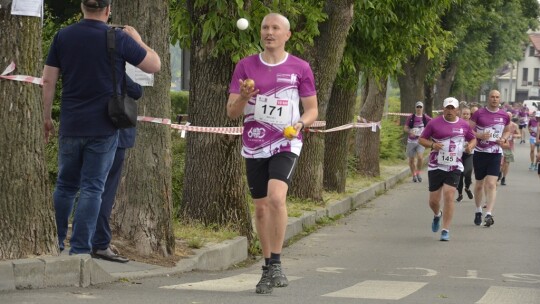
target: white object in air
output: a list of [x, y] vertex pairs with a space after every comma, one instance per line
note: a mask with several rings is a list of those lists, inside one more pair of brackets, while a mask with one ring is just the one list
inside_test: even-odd
[[244, 18], [239, 18], [241, 19], [238, 19], [236, 24], [237, 26], [240, 30], [244, 30], [248, 28], [249, 24], [248, 20]]

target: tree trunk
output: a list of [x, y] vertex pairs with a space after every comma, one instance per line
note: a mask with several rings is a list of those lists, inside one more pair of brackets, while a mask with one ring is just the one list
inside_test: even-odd
[[428, 82], [424, 82], [424, 97], [425, 95], [424, 104], [424, 113], [433, 117], [433, 107], [435, 98], [435, 94], [434, 85]]
[[[324, 189], [328, 191], [334, 191], [341, 193], [345, 191], [346, 181], [348, 169], [348, 158], [352, 129], [348, 130], [326, 133], [325, 138], [324, 165]], [[356, 86], [352, 87], [346, 87], [338, 84], [337, 78], [334, 84], [330, 100], [333, 101], [329, 103], [326, 117], [327, 121], [326, 128], [328, 129], [347, 124], [353, 121], [356, 101]], [[357, 75], [350, 74], [343, 76], [358, 84], [359, 79]]]
[[[241, 146], [241, 137], [206, 133], [189, 132], [187, 136], [185, 163], [183, 198], [181, 213], [187, 220], [198, 221], [206, 225], [216, 224], [233, 226], [251, 241], [253, 232], [247, 197], [247, 188], [244, 178], [245, 172], [244, 159], [240, 156]], [[228, 87], [234, 67], [229, 55], [223, 54], [217, 58], [210, 55], [215, 41], [210, 41], [203, 43], [202, 28], [198, 27], [193, 29], [191, 40], [191, 74], [189, 106], [189, 117], [192, 124], [198, 126], [239, 126], [242, 119], [232, 121], [226, 117], [226, 104], [228, 93]], [[199, 17], [209, 13], [207, 6], [195, 7], [194, 1], [188, 1], [188, 6], [193, 24], [198, 24]]]
[[[380, 176], [379, 156], [380, 152], [380, 128], [376, 128], [375, 132], [370, 128], [359, 128], [357, 134], [356, 140], [358, 161], [357, 166], [357, 170], [359, 174], [369, 177], [376, 177]], [[373, 76], [368, 76], [363, 93], [363, 97], [362, 107], [360, 113], [360, 117], [373, 122], [377, 122], [381, 121], [384, 109], [387, 85], [387, 78], [376, 80]]]
[[[172, 227], [172, 198], [171, 131], [168, 126], [150, 123], [138, 123], [137, 132], [136, 146], [128, 151], [124, 167], [124, 172], [121, 184], [119, 188], [113, 218], [111, 222], [113, 229], [123, 238], [131, 242], [139, 254], [146, 255], [158, 254], [162, 256], [168, 256], [174, 253], [175, 245], [175, 239]], [[133, 25], [146, 43], [158, 53], [161, 59], [161, 71], [155, 74], [154, 87], [144, 87], [144, 96], [139, 101], [139, 115], [168, 118], [170, 114], [170, 99], [169, 95], [171, 82], [169, 52], [169, 2], [165, 0], [157, 1], [129, 0], [115, 0], [113, 3], [114, 23]], [[141, 12], [147, 13], [141, 16]]]
[[[403, 68], [404, 74], [397, 76], [400, 89], [401, 103], [401, 113], [414, 113], [415, 109], [415, 103], [418, 101], [425, 101], [424, 88], [424, 83], [429, 67], [429, 60], [424, 51], [421, 54], [413, 58], [409, 58], [409, 60], [403, 64]], [[401, 116], [401, 124], [403, 124], [407, 116]]]
[[[51, 192], [52, 188], [48, 179], [45, 158], [45, 150], [43, 126], [43, 108], [41, 100], [41, 91], [38, 85], [3, 79], [0, 79], [0, 249], [0, 260], [22, 258], [34, 255], [58, 254], [58, 245]], [[39, 77], [43, 68], [41, 44], [40, 18], [11, 15], [11, 6], [0, 7], [0, 68], [1, 72], [13, 61], [17, 65], [14, 74], [27, 75]]]
[[[353, 0], [327, 1], [324, 11], [328, 14], [328, 20], [320, 25], [320, 35], [316, 38], [313, 46], [308, 49], [304, 57], [311, 63], [316, 82], [319, 111], [318, 120], [325, 120], [327, 107], [331, 93], [332, 86], [338, 70], [346, 43], [346, 38], [353, 19]], [[317, 201], [322, 201], [323, 185], [324, 136], [316, 134], [306, 134], [301, 156], [292, 183], [290, 194], [300, 198], [308, 198]]]
[[442, 108], [442, 102], [445, 98], [450, 96], [452, 87], [458, 68], [457, 62], [452, 62], [447, 65], [437, 80], [437, 88], [434, 102], [434, 110], [438, 110]]

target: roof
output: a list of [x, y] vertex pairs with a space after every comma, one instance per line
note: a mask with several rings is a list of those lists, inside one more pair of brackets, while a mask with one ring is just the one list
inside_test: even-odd
[[540, 52], [540, 33], [531, 33], [527, 36], [529, 36], [529, 39], [535, 48], [537, 52]]

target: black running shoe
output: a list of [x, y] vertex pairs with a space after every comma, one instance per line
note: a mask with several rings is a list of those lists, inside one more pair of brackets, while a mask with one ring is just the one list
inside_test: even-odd
[[260, 280], [256, 286], [256, 293], [259, 294], [267, 294], [272, 293], [273, 289], [273, 286], [269, 271], [269, 266], [262, 266], [262, 270], [263, 270], [262, 276]]
[[274, 287], [287, 287], [289, 283], [287, 277], [283, 274], [281, 265], [280, 263], [276, 263], [274, 264], [270, 264], [269, 267], [269, 275], [271, 279], [271, 282]]
[[487, 214], [489, 215], [486, 215], [484, 221], [484, 225], [485, 227], [489, 227], [494, 224], [494, 220], [492, 216], [492, 215]]
[[456, 200], [457, 202], [461, 202], [463, 199], [463, 195], [461, 194], [459, 194]]
[[479, 225], [482, 223], [482, 212], [477, 212], [475, 213], [474, 224], [478, 226]]
[[422, 178], [419, 174], [415, 177], [417, 177], [418, 182], [422, 182]]
[[506, 185], [505, 178], [506, 177], [502, 177], [501, 181], [501, 185]]
[[468, 198], [472, 200], [473, 198], [474, 200], [474, 196], [473, 193], [469, 188], [465, 188], [464, 190], [466, 193]]

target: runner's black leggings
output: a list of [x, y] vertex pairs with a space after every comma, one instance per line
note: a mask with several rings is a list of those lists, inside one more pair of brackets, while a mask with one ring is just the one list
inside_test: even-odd
[[464, 170], [461, 174], [459, 182], [457, 189], [458, 189], [458, 194], [462, 194], [462, 192], [464, 184], [465, 184], [465, 188], [469, 188], [472, 182], [473, 163], [473, 159], [472, 154], [463, 153], [462, 157], [462, 161], [464, 166]]

